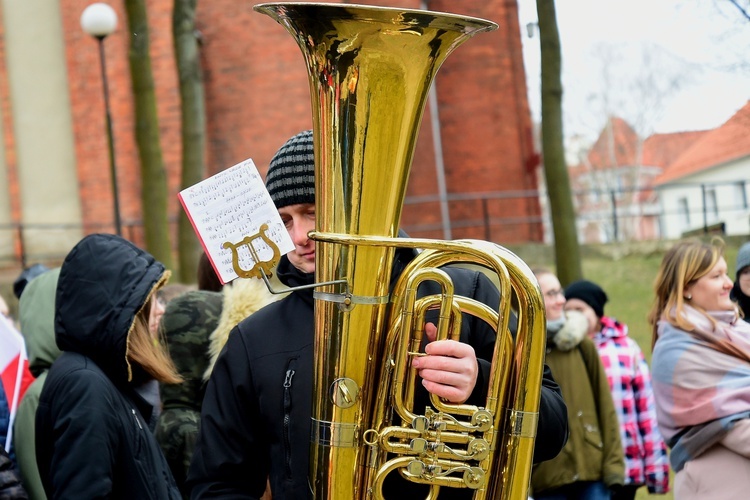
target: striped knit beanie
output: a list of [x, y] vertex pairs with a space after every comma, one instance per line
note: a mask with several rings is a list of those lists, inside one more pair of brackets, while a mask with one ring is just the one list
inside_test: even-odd
[[315, 203], [314, 164], [314, 152], [312, 130], [307, 130], [292, 137], [277, 151], [270, 163], [266, 178], [266, 186], [277, 209], [296, 204]]

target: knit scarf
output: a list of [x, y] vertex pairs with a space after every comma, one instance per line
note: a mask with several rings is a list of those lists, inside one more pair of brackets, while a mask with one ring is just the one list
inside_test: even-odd
[[716, 320], [715, 326], [707, 316], [687, 305], [683, 316], [696, 328], [690, 332], [681, 330], [664, 321], [660, 321], [658, 327], [659, 336], [654, 349], [652, 361], [652, 380], [659, 427], [667, 443], [672, 449], [670, 460], [675, 471], [680, 471], [688, 460], [695, 458], [722, 439], [737, 420], [750, 417], [750, 362], [727, 351], [719, 345], [719, 340], [727, 341], [740, 350], [750, 354], [750, 324], [739, 320], [735, 311], [708, 312], [708, 316]]

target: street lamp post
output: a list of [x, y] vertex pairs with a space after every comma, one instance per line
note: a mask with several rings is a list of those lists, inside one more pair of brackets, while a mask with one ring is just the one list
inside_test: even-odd
[[94, 3], [85, 8], [79, 20], [83, 31], [97, 39], [99, 51], [105, 109], [109, 156], [114, 212], [115, 229], [118, 236], [122, 234], [119, 202], [118, 185], [115, 158], [114, 141], [109, 100], [108, 82], [107, 78], [103, 40], [114, 31], [117, 25], [117, 15], [112, 7], [104, 3]]

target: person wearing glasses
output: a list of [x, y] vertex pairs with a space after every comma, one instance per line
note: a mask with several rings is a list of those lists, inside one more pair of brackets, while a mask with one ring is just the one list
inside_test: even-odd
[[555, 459], [533, 466], [531, 482], [534, 500], [580, 499], [595, 500], [610, 499], [612, 494], [620, 490], [624, 482], [625, 465], [619, 430], [619, 424], [605, 371], [593, 341], [587, 336], [588, 320], [578, 311], [564, 311], [566, 300], [561, 284], [555, 274], [546, 269], [535, 269], [534, 273], [539, 283], [544, 299], [547, 322], [547, 345], [546, 362], [560, 387], [567, 406], [570, 435], [564, 449]]

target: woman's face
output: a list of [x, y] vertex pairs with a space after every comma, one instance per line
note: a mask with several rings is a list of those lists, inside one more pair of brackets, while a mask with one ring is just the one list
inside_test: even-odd
[[563, 308], [566, 301], [559, 280], [553, 274], [546, 273], [536, 276], [543, 295], [547, 320], [559, 320], [563, 315]]
[[733, 302], [730, 298], [730, 292], [733, 286], [733, 282], [727, 274], [727, 265], [725, 260], [722, 256], [708, 273], [697, 280], [686, 286], [683, 294], [688, 304], [697, 306], [707, 311], [716, 311], [733, 310], [735, 306]]
[[159, 324], [162, 317], [165, 311], [165, 307], [162, 301], [159, 298], [155, 297], [151, 301], [151, 307], [149, 317], [149, 330], [152, 336], [157, 337], [158, 333]]
[[743, 294], [750, 297], [750, 266], [743, 268], [738, 275], [739, 286]]

